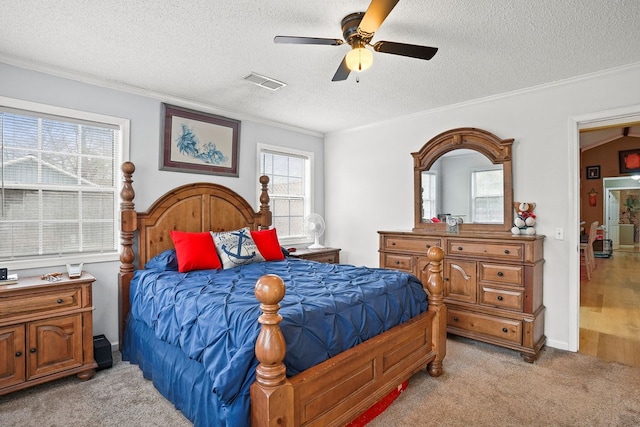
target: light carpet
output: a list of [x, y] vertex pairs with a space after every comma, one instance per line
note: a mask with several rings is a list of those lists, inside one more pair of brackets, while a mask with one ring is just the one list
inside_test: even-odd
[[[640, 369], [603, 361], [590, 356], [549, 348], [542, 352], [540, 359], [533, 364], [525, 363], [517, 352], [458, 337], [449, 337], [444, 375], [433, 379], [424, 372], [417, 373], [410, 381], [408, 389], [382, 414], [370, 423], [369, 427], [441, 426], [640, 426]], [[189, 421], [155, 390], [151, 382], [143, 379], [139, 367], [120, 360], [120, 353], [115, 352], [113, 368], [101, 371], [90, 381], [82, 382], [73, 376], [0, 397], [0, 425], [11, 426], [190, 426]]]

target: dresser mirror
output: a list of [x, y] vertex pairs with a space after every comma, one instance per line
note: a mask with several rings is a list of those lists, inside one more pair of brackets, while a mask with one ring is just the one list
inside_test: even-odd
[[446, 232], [446, 221], [457, 221], [459, 231], [490, 232], [505, 232], [511, 230], [513, 219], [513, 201], [511, 147], [514, 139], [503, 140], [489, 132], [474, 128], [458, 128], [441, 133], [427, 142], [419, 152], [412, 153], [414, 164], [415, 231]]

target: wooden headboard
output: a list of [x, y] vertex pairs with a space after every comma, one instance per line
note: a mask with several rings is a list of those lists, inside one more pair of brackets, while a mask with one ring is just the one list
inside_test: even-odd
[[171, 190], [156, 200], [146, 212], [136, 212], [134, 202], [135, 192], [132, 185], [132, 177], [136, 167], [132, 162], [124, 162], [121, 167], [123, 174], [123, 187], [120, 194], [121, 229], [120, 230], [121, 242], [119, 279], [120, 345], [122, 346], [125, 321], [129, 311], [129, 287], [136, 267], [141, 270], [149, 260], [165, 250], [174, 248], [169, 233], [170, 229], [191, 232], [214, 231], [229, 231], [249, 226], [253, 230], [269, 228], [272, 222], [272, 216], [269, 206], [268, 184], [269, 178], [262, 175], [259, 180], [261, 184], [260, 207], [258, 211], [254, 211], [251, 204], [233, 190], [218, 184], [202, 182], [184, 185]]

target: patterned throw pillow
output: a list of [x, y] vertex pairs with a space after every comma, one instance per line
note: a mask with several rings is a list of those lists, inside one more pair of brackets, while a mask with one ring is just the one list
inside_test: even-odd
[[216, 250], [222, 263], [223, 269], [226, 269], [254, 262], [262, 262], [266, 260], [261, 254], [251, 236], [249, 227], [227, 232], [210, 232], [215, 244]]

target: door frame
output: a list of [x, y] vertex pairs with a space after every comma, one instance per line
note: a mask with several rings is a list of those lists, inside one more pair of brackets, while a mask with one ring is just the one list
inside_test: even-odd
[[[569, 161], [568, 174], [570, 209], [568, 217], [569, 224], [579, 224], [580, 204], [580, 130], [597, 127], [621, 125], [628, 123], [640, 121], [640, 104], [630, 106], [568, 117], [569, 149], [568, 157]], [[577, 352], [579, 348], [579, 339], [580, 279], [580, 246], [579, 227], [570, 227], [570, 231], [567, 235], [569, 239], [569, 246], [572, 250], [569, 259], [569, 335], [568, 350]]]

